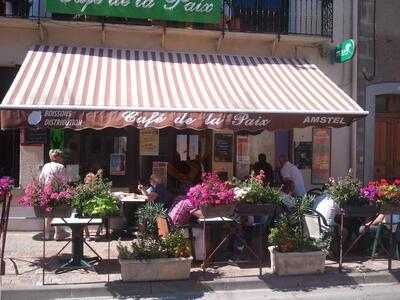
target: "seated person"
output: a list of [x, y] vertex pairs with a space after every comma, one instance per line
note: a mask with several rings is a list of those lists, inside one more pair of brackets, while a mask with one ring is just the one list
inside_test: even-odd
[[139, 184], [138, 186], [138, 190], [140, 191], [142, 195], [146, 196], [148, 202], [149, 201], [150, 202], [161, 203], [167, 206], [167, 191], [165, 187], [162, 183], [160, 177], [155, 174], [152, 174], [149, 179], [150, 183], [150, 187], [146, 190], [143, 185]]
[[[390, 214], [384, 215], [386, 214], [379, 214], [375, 219], [368, 222], [361, 226], [359, 231], [360, 233], [364, 231], [365, 227], [366, 226], [370, 226], [369, 229], [369, 237], [372, 238], [374, 237], [379, 225], [381, 224], [385, 224], [387, 229], [390, 230], [391, 215]], [[400, 215], [394, 213], [392, 218], [393, 224], [393, 229], [392, 227], [393, 232], [395, 232], [400, 221]]]
[[339, 214], [340, 210], [338, 205], [337, 204], [332, 198], [325, 194], [324, 194], [315, 198], [313, 205], [313, 209], [323, 216], [328, 226], [332, 227], [337, 225], [335, 221], [335, 217]]
[[283, 203], [289, 210], [294, 208], [296, 206], [296, 202], [294, 192], [294, 185], [293, 181], [289, 180], [286, 180], [282, 188], [282, 201]]

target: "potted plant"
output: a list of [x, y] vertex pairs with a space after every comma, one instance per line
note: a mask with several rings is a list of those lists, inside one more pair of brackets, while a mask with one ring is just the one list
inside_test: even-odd
[[381, 212], [385, 214], [390, 213], [400, 213], [400, 179], [397, 179], [392, 182], [385, 179], [380, 179], [382, 180], [369, 182], [366, 186], [360, 189], [360, 195], [368, 200], [372, 204], [376, 204]]
[[324, 272], [325, 265], [326, 251], [330, 242], [330, 237], [327, 235], [323, 238], [319, 240], [312, 239], [308, 236], [304, 234], [303, 225], [303, 218], [305, 210], [310, 202], [310, 198], [306, 196], [300, 199], [293, 214], [289, 215], [284, 215], [278, 220], [276, 225], [271, 230], [268, 236], [268, 240], [271, 246], [268, 247], [270, 254], [272, 272], [281, 275], [288, 275], [303, 274], [320, 273]]
[[356, 217], [366, 217], [373, 216], [377, 213], [377, 208], [373, 202], [367, 200], [360, 191], [362, 186], [361, 182], [352, 176], [351, 169], [348, 173], [344, 178], [330, 178], [327, 184], [326, 192], [338, 205], [346, 214]]
[[276, 206], [282, 205], [282, 197], [280, 189], [263, 184], [265, 175], [262, 169], [256, 177], [253, 173], [250, 178], [242, 182], [240, 181], [236, 183], [236, 187], [234, 188], [235, 198], [237, 202], [236, 211], [239, 215], [266, 215], [274, 213]]
[[74, 189], [69, 186], [63, 178], [54, 177], [52, 180], [45, 184], [42, 184], [36, 179], [29, 183], [24, 190], [23, 194], [19, 199], [19, 204], [25, 206], [33, 207], [37, 217], [70, 217], [72, 210], [71, 201], [74, 194]]
[[164, 238], [155, 237], [152, 233], [139, 235], [138, 239], [129, 246], [120, 242], [117, 246], [121, 268], [121, 276], [123, 281], [149, 281], [172, 280], [181, 280], [189, 278], [192, 259], [189, 255], [190, 251], [185, 237], [182, 231], [169, 232]]
[[85, 182], [76, 186], [72, 202], [77, 211], [79, 216], [88, 217], [94, 217], [103, 218], [117, 215], [119, 212], [119, 202], [117, 198], [111, 194], [111, 183], [105, 180], [100, 171], [95, 175], [90, 173], [85, 177]]
[[203, 216], [208, 218], [219, 217], [230, 217], [233, 215], [235, 207], [235, 195], [232, 186], [227, 182], [221, 181], [216, 173], [205, 173], [202, 177], [202, 182], [189, 189], [187, 196], [193, 207], [199, 207]]
[[154, 203], [148, 202], [143, 205], [139, 207], [136, 213], [138, 223], [138, 227], [139, 231], [142, 235], [150, 235], [154, 237], [158, 237], [157, 217], [163, 217], [166, 215], [166, 211], [164, 207], [161, 203]]

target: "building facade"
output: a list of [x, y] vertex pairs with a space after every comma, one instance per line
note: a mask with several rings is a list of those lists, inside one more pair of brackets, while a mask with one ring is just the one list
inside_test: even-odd
[[[349, 96], [355, 95], [356, 66], [353, 61], [342, 64], [332, 62], [332, 52], [335, 45], [348, 38], [352, 38], [356, 31], [357, 1], [323, 0], [265, 1], [264, 6], [256, 8], [242, 2], [225, 4], [220, 24], [181, 23], [168, 21], [138, 20], [123, 18], [104, 18], [88, 16], [73, 17], [65, 14], [49, 14], [40, 0], [32, 2], [31, 6], [17, 5], [7, 1], [0, 11], [3, 15], [0, 19], [0, 45], [0, 70], [12, 79], [32, 45], [50, 45], [128, 49], [149, 49], [159, 51], [168, 51], [274, 57], [306, 60], [316, 66]], [[239, 163], [236, 156], [230, 163], [218, 162], [214, 157], [211, 163], [213, 171], [223, 171], [229, 176], [244, 176], [260, 153], [265, 153], [269, 162], [276, 168], [278, 155], [285, 154], [302, 167], [307, 190], [323, 184], [312, 179], [312, 150], [316, 137], [312, 127], [281, 130], [256, 132], [247, 136], [246, 145], [246, 158]], [[128, 171], [123, 177], [112, 177], [119, 187], [131, 188], [151, 171], [135, 172], [154, 162], [139, 156], [140, 132], [135, 129], [107, 129], [99, 131], [88, 131], [75, 134], [70, 130], [60, 133], [68, 145], [64, 145], [74, 164], [81, 164], [89, 158], [75, 157], [92, 153], [90, 159], [93, 163], [104, 160], [98, 167], [109, 168], [109, 156], [116, 150], [110, 146], [113, 142], [115, 147], [134, 149], [128, 156], [139, 157], [127, 165]], [[329, 129], [329, 139], [324, 159], [330, 177], [344, 176], [349, 168], [365, 168], [361, 163], [360, 147], [355, 154], [355, 126]], [[53, 145], [48, 134], [46, 141], [27, 142], [25, 129], [18, 132], [22, 139], [19, 143], [18, 152], [19, 165], [11, 175], [19, 177], [20, 186], [24, 186], [40, 169], [47, 159], [47, 151]], [[175, 151], [189, 151], [192, 132], [175, 132], [159, 130], [159, 156], [170, 154], [172, 148], [161, 146], [164, 142], [173, 139]], [[226, 131], [205, 132], [194, 139], [199, 140], [195, 153], [205, 156], [208, 150], [200, 144], [209, 144], [208, 139], [214, 140], [216, 134], [232, 133]], [[235, 134], [233, 156], [238, 150], [238, 134]], [[362, 56], [364, 49], [360, 47], [359, 65], [363, 65]], [[362, 139], [360, 126], [358, 126], [357, 141]], [[179, 143], [188, 145], [186, 149], [178, 149]], [[358, 88], [359, 100], [363, 93]], [[115, 137], [122, 138], [115, 144]], [[1, 158], [8, 159], [5, 153]], [[211, 142], [212, 150], [216, 146]]]
[[369, 112], [369, 116], [357, 124], [357, 154], [358, 176], [366, 181], [373, 179], [386, 178], [392, 179], [400, 175], [400, 146], [398, 138], [400, 119], [400, 75], [399, 71], [400, 65], [400, 33], [397, 26], [400, 22], [397, 16], [400, 6], [399, 1], [381, 1], [369, 0], [359, 1], [358, 34], [358, 70], [357, 74], [358, 82], [357, 97], [359, 104]]

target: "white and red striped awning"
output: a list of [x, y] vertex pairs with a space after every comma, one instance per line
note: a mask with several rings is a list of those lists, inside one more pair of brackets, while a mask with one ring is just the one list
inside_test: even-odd
[[27, 126], [55, 126], [77, 128], [88, 128], [121, 127], [129, 125], [140, 127], [161, 127], [170, 126], [190, 128], [225, 128], [253, 130], [313, 126], [327, 126], [338, 127], [348, 125], [352, 120], [367, 115], [365, 111], [316, 67], [305, 60], [218, 54], [203, 54], [162, 51], [52, 46], [35, 46], [28, 53], [12, 85], [0, 107], [2, 111], [1, 126], [5, 128]]

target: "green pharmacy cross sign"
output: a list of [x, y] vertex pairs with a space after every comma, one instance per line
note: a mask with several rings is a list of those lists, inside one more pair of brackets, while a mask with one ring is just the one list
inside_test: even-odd
[[47, 10], [53, 13], [81, 15], [86, 15], [127, 18], [163, 20], [187, 22], [208, 23], [219, 23], [222, 11], [222, 0], [46, 0]]
[[336, 62], [341, 63], [347, 62], [353, 58], [355, 51], [355, 44], [354, 40], [350, 39], [346, 39], [348, 40], [344, 40], [341, 44], [337, 45], [335, 49], [336, 57]]

